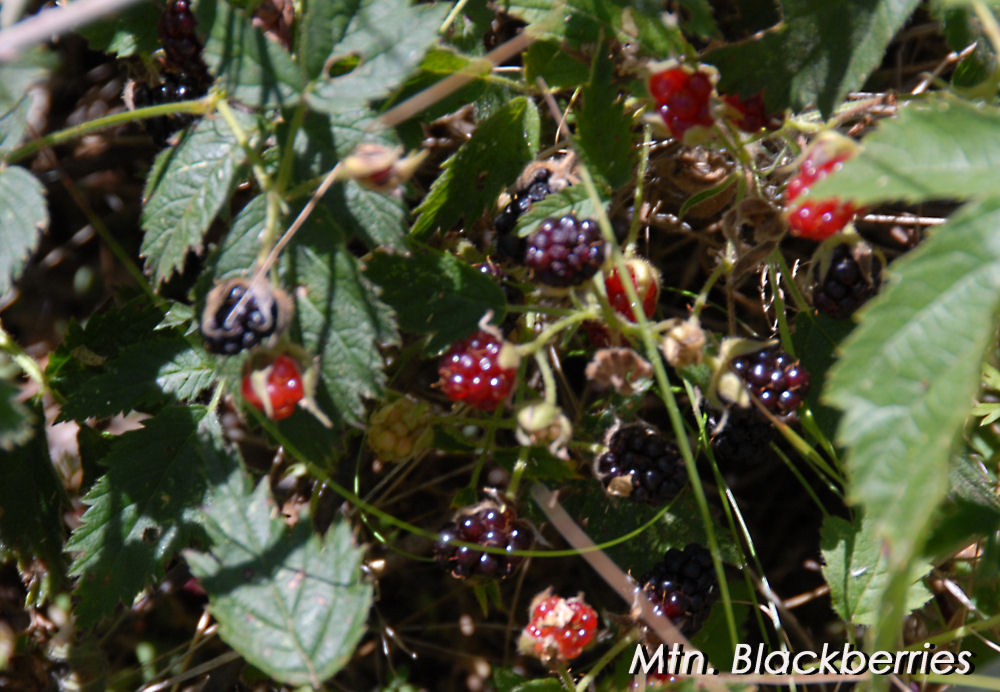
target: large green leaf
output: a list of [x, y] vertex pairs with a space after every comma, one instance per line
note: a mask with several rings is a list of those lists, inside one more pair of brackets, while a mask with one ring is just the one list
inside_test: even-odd
[[464, 217], [470, 223], [491, 207], [502, 190], [513, 182], [527, 163], [534, 159], [538, 149], [540, 122], [536, 107], [530, 100], [520, 97], [514, 99], [481, 122], [470, 139], [462, 145], [456, 153], [443, 164], [443, 171], [417, 209], [419, 216], [410, 232], [416, 237], [422, 238], [441, 228], [448, 229]]
[[396, 310], [401, 329], [417, 333], [431, 333], [432, 337], [426, 350], [433, 353], [453, 342], [470, 334], [488, 310], [492, 310], [498, 323], [503, 317], [505, 301], [503, 293], [494, 281], [476, 269], [448, 254], [426, 248], [416, 248], [405, 256], [377, 252], [367, 263], [366, 276], [382, 288], [381, 298]]
[[718, 67], [722, 75], [720, 86], [723, 91], [749, 96], [763, 89], [770, 109], [782, 109], [788, 106], [800, 110], [810, 104], [818, 105], [824, 115], [829, 115], [849, 91], [858, 89], [882, 60], [889, 42], [919, 4], [919, 0], [783, 0], [783, 21], [768, 31], [745, 42], [728, 45], [708, 53], [703, 60]]
[[316, 688], [346, 664], [364, 631], [372, 597], [372, 586], [361, 580], [360, 565], [363, 553], [354, 544], [349, 523], [338, 520], [324, 538], [316, 535], [308, 518], [303, 515], [293, 529], [274, 517], [266, 478], [253, 491], [243, 473], [236, 469], [227, 480], [216, 487], [201, 516], [211, 542], [210, 553], [187, 552], [185, 558], [209, 595], [212, 615], [219, 623], [219, 636], [251, 663], [281, 682], [296, 685], [310, 684]]
[[[145, 231], [141, 251], [157, 282], [161, 282], [182, 266], [189, 250], [200, 249], [203, 235], [229, 197], [240, 167], [246, 159], [246, 153], [224, 120], [219, 117], [202, 119], [193, 132], [188, 133], [177, 146], [166, 149], [156, 158], [146, 184], [142, 223]], [[252, 119], [242, 114], [237, 114], [244, 129], [251, 130]]]
[[308, 79], [314, 79], [321, 76], [327, 61], [333, 53], [333, 47], [342, 40], [354, 16], [359, 10], [360, 0], [306, 0], [303, 20], [296, 33], [297, 45], [297, 53], [304, 76]]
[[352, 424], [360, 424], [364, 417], [363, 397], [375, 397], [384, 382], [384, 364], [378, 346], [396, 342], [397, 337], [392, 310], [378, 299], [374, 287], [364, 276], [359, 261], [349, 250], [344, 236], [336, 231], [338, 224], [326, 208], [319, 206], [296, 238], [288, 264], [290, 284], [311, 287], [308, 291], [297, 293], [296, 320], [301, 330], [303, 346], [320, 357], [321, 381], [330, 395], [339, 418]]
[[[821, 532], [821, 545], [824, 560], [823, 573], [830, 588], [831, 601], [834, 609], [846, 621], [855, 625], [875, 625], [882, 610], [884, 593], [890, 582], [890, 569], [881, 550], [881, 542], [874, 530], [872, 522], [864, 520], [850, 522], [829, 514], [825, 519]], [[932, 598], [932, 593], [918, 580], [907, 589], [906, 610], [912, 610], [918, 608]], [[931, 564], [923, 564], [920, 570], [922, 574], [930, 570]]]
[[5, 358], [0, 357], [0, 376], [5, 379], [0, 379], [0, 452], [9, 451], [15, 446], [24, 443], [31, 437], [32, 431], [31, 426], [32, 418], [27, 406], [17, 400], [21, 390], [14, 384], [6, 379], [14, 376], [4, 371], [11, 369], [16, 373], [18, 367], [6, 368], [7, 363]]
[[256, 28], [243, 12], [226, 2], [199, 2], [195, 9], [199, 30], [208, 34], [202, 55], [212, 73], [216, 75], [228, 96], [244, 104], [260, 107], [290, 107], [297, 103], [305, 86], [298, 67], [287, 51]]
[[107, 616], [119, 601], [129, 601], [161, 571], [165, 563], [200, 534], [194, 512], [205, 498], [205, 470], [231, 466], [232, 462], [221, 455], [221, 433], [213, 417], [202, 407], [169, 408], [145, 421], [142, 430], [126, 433], [115, 440], [107, 457], [102, 460], [108, 470], [83, 499], [89, 506], [80, 525], [73, 533], [65, 549], [77, 554], [70, 575], [81, 577], [75, 590], [79, 598], [76, 614], [79, 624], [88, 626]]
[[43, 188], [39, 181], [25, 169], [16, 165], [0, 169], [0, 228], [4, 237], [0, 245], [0, 296], [6, 293], [23, 268], [28, 256], [37, 246], [41, 232], [48, 226], [49, 216]]
[[31, 90], [31, 87], [45, 80], [53, 63], [51, 54], [39, 48], [24, 52], [15, 60], [0, 64], [0, 151], [9, 151], [18, 145], [26, 133], [32, 110], [37, 106], [36, 101], [45, 97], [45, 90]]
[[583, 103], [580, 109], [577, 129], [579, 150], [590, 171], [604, 180], [614, 189], [623, 186], [633, 175], [635, 153], [632, 144], [631, 123], [618, 96], [618, 89], [613, 82], [614, 65], [606, 51], [600, 51], [594, 59], [589, 79], [582, 92]]
[[843, 169], [816, 184], [810, 193], [819, 197], [838, 196], [862, 202], [889, 200], [921, 201], [931, 199], [965, 199], [1000, 194], [996, 171], [1000, 161], [1000, 141], [996, 136], [1000, 128], [1000, 109], [952, 98], [935, 96], [925, 101], [901, 105], [898, 117], [882, 121], [877, 129], [863, 140], [864, 147], [858, 156], [846, 162]]
[[320, 83], [308, 97], [311, 106], [320, 112], [337, 113], [354, 110], [373, 100], [384, 96], [392, 89], [399, 85], [420, 62], [422, 57], [436, 37], [438, 29], [448, 10], [447, 3], [413, 5], [407, 0], [361, 0], [350, 20], [349, 26], [341, 41], [333, 46], [332, 53], [338, 56], [357, 56], [361, 62], [348, 73]]
[[979, 387], [980, 367], [987, 349], [994, 344], [1000, 298], [1000, 198], [966, 206], [915, 249], [892, 265], [891, 281], [882, 294], [866, 308], [861, 323], [844, 344], [842, 357], [831, 371], [825, 398], [844, 411], [837, 440], [848, 449], [849, 499], [861, 505], [893, 568], [909, 562], [924, 540], [933, 511], [946, 496], [949, 462]]
[[109, 53], [120, 59], [139, 53], [150, 54], [161, 46], [158, 30], [158, 23], [163, 10], [159, 5], [152, 3], [138, 3], [110, 16], [103, 16], [96, 21], [80, 28], [79, 32], [87, 41], [92, 50]]

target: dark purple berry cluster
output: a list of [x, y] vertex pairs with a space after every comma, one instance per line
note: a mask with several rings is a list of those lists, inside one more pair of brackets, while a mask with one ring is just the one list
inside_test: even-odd
[[436, 561], [450, 571], [453, 577], [463, 579], [475, 576], [502, 579], [510, 576], [522, 559], [515, 555], [479, 551], [467, 546], [450, 543], [457, 540], [486, 547], [500, 548], [508, 552], [526, 550], [531, 546], [532, 540], [530, 529], [525, 522], [519, 521], [511, 508], [502, 508], [491, 502], [487, 502], [462, 512], [456, 520], [448, 524], [439, 534], [439, 538], [433, 548]]
[[265, 285], [252, 287], [244, 281], [234, 281], [218, 287], [209, 296], [200, 326], [206, 347], [211, 352], [226, 355], [233, 355], [257, 345], [278, 329], [280, 302]]
[[643, 591], [652, 603], [656, 612], [670, 620], [686, 636], [691, 636], [701, 628], [708, 616], [712, 606], [718, 598], [718, 584], [710, 552], [698, 544], [689, 544], [682, 550], [672, 548], [666, 551], [663, 560], [658, 563], [641, 579]]
[[595, 275], [600, 269], [605, 257], [605, 244], [596, 221], [590, 219], [580, 220], [573, 216], [565, 216], [559, 219], [550, 218], [543, 221], [528, 239], [524, 262], [533, 272], [535, 279], [540, 283], [555, 287], [567, 287], [581, 284]]
[[[161, 84], [154, 86], [137, 82], [133, 94], [134, 103], [136, 107], [159, 105], [197, 98], [206, 93], [203, 84], [189, 75], [181, 73], [165, 73]], [[154, 140], [161, 143], [173, 132], [186, 126], [196, 119], [192, 114], [172, 114], [164, 117], [151, 118], [146, 122], [146, 126]]]
[[208, 80], [207, 68], [201, 56], [202, 44], [195, 31], [196, 21], [189, 4], [188, 0], [169, 0], [160, 18], [157, 27], [166, 58], [168, 70], [181, 73], [204, 86]]
[[597, 458], [595, 469], [596, 473], [611, 494], [627, 497], [633, 501], [652, 504], [665, 504], [674, 498], [687, 482], [687, 474], [684, 462], [676, 445], [651, 428], [641, 424], [622, 426], [612, 434], [608, 442], [608, 450]]
[[829, 267], [825, 275], [817, 280], [812, 293], [813, 305], [818, 311], [837, 319], [846, 319], [876, 292], [880, 284], [881, 276], [881, 264], [874, 261], [871, 276], [867, 276], [852, 254], [850, 245], [840, 244], [834, 248]]
[[709, 439], [715, 459], [720, 468], [724, 470], [740, 470], [759, 463], [772, 454], [770, 445], [776, 438], [776, 429], [767, 421], [749, 411], [734, 407], [729, 413], [724, 426], [716, 432], [721, 416], [717, 414], [708, 415], [707, 428], [710, 435]]
[[749, 390], [767, 410], [776, 415], [782, 416], [793, 413], [801, 404], [808, 391], [810, 379], [808, 373], [798, 362], [785, 352], [777, 349], [766, 349], [734, 359], [732, 368], [740, 375]]

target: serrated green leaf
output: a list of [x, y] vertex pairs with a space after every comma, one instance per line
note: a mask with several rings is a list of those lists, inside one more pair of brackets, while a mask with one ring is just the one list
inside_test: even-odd
[[91, 49], [111, 54], [118, 58], [125, 58], [137, 53], [150, 54], [160, 47], [160, 40], [158, 32], [158, 24], [162, 11], [161, 7], [153, 3], [138, 3], [110, 16], [103, 16], [96, 21], [80, 28], [79, 32], [88, 42]]
[[[189, 250], [200, 249], [204, 233], [228, 199], [237, 177], [237, 172], [246, 159], [246, 153], [222, 118], [203, 118], [192, 132], [187, 133], [178, 146], [166, 149], [157, 156], [146, 185], [142, 224], [145, 233], [140, 251], [158, 283], [163, 281], [182, 266]], [[246, 115], [238, 114], [242, 127], [252, 132], [253, 120]]]
[[109, 469], [84, 498], [89, 507], [65, 548], [77, 554], [70, 575], [80, 577], [75, 593], [80, 597], [76, 612], [77, 622], [85, 627], [95, 623], [110, 613], [118, 602], [130, 600], [161, 571], [165, 563], [199, 534], [195, 511], [205, 498], [205, 469], [230, 468], [234, 461], [220, 454], [221, 434], [213, 417], [202, 407], [167, 408], [156, 416], [145, 421], [141, 430], [126, 433], [114, 441], [108, 456], [102, 461]]
[[923, 553], [936, 563], [951, 556], [977, 538], [990, 536], [1000, 528], [1000, 500], [995, 493], [996, 476], [982, 469], [975, 455], [962, 454], [949, 475], [949, 497], [934, 520], [930, 535]]
[[24, 53], [15, 60], [0, 64], [0, 151], [10, 151], [24, 139], [32, 109], [36, 107], [36, 102], [44, 94], [30, 88], [46, 79], [54, 62], [50, 53], [35, 49]]
[[861, 505], [892, 566], [905, 565], [924, 540], [932, 512], [945, 497], [949, 461], [978, 390], [984, 353], [994, 343], [996, 319], [1000, 306], [1000, 200], [994, 199], [965, 206], [914, 250], [892, 264], [891, 283], [865, 308], [861, 323], [843, 345], [843, 355], [831, 371], [824, 398], [844, 411], [837, 440], [848, 449], [849, 499]]
[[[518, 220], [515, 231], [520, 237], [525, 237], [531, 234], [543, 220], [552, 217], [557, 218], [566, 215], [574, 215], [581, 219], [596, 218], [597, 212], [586, 190], [583, 185], [574, 185], [563, 190], [558, 193], [551, 194], [542, 200], [533, 204], [530, 210], [522, 215]], [[602, 199], [602, 203], [606, 203], [608, 199]]]
[[[891, 569], [881, 552], [881, 541], [873, 522], [863, 519], [853, 523], [833, 515], [827, 515], [821, 529], [821, 547], [824, 559], [823, 573], [830, 588], [831, 601], [836, 612], [845, 620], [855, 625], [874, 625], [883, 609], [884, 593], [890, 582]], [[920, 581], [912, 584], [907, 592], [906, 609], [911, 610], [918, 608], [934, 596]], [[931, 566], [927, 563], [920, 568], [921, 575], [929, 571]]]
[[354, 110], [386, 94], [401, 83], [416, 66], [437, 36], [437, 32], [448, 10], [447, 4], [411, 5], [409, 0], [361, 0], [342, 39], [332, 50], [335, 55], [357, 55], [361, 63], [348, 73], [321, 83], [308, 97], [311, 106], [318, 111], [331, 114]]
[[520, 96], [499, 109], [479, 125], [470, 139], [461, 146], [457, 152], [442, 165], [443, 170], [416, 211], [420, 214], [410, 233], [417, 238], [423, 238], [440, 228], [450, 228], [463, 217], [470, 222], [492, 207], [501, 191], [514, 181], [526, 164], [535, 158], [538, 149], [540, 122], [534, 102]]
[[694, 34], [704, 39], [718, 38], [720, 34], [713, 15], [713, 9], [708, 0], [680, 0], [679, 4], [686, 10], [686, 18], [682, 19], [682, 28], [686, 31]]
[[249, 106], [260, 107], [290, 107], [297, 103], [305, 86], [299, 69], [287, 51], [275, 42], [268, 39], [255, 27], [242, 11], [224, 2], [198, 2], [195, 10], [199, 31], [208, 33], [202, 55], [211, 72], [218, 76], [218, 81], [229, 97]]
[[47, 228], [49, 221], [48, 211], [42, 184], [25, 169], [17, 166], [10, 166], [0, 170], [0, 226], [3, 230], [3, 241], [0, 245], [0, 296], [6, 293], [23, 268], [28, 256], [37, 246], [41, 232]]
[[433, 335], [425, 351], [435, 353], [447, 345], [470, 334], [488, 310], [493, 310], [497, 322], [503, 319], [505, 300], [502, 290], [487, 276], [448, 254], [419, 246], [404, 256], [376, 252], [367, 263], [365, 274], [373, 282], [382, 288], [381, 299], [395, 309], [401, 330]]
[[715, 65], [721, 72], [720, 90], [748, 97], [763, 89], [768, 109], [781, 110], [789, 106], [798, 111], [811, 104], [817, 105], [824, 116], [828, 116], [850, 91], [860, 88], [870, 73], [880, 64], [890, 41], [919, 4], [919, 0], [783, 0], [783, 21], [761, 35], [742, 43], [731, 44], [704, 55], [704, 61]]
[[10, 382], [0, 380], [0, 451], [10, 452], [15, 446], [25, 443], [31, 437], [32, 431], [31, 426], [32, 418], [27, 407], [16, 399], [20, 390]]
[[1000, 194], [995, 172], [1000, 159], [1000, 144], [996, 136], [1000, 123], [1000, 110], [953, 98], [935, 96], [925, 101], [900, 106], [899, 117], [884, 121], [863, 142], [864, 146], [859, 155], [845, 163], [843, 169], [816, 184], [809, 193], [820, 198], [838, 196], [864, 203], [885, 200], [921, 201], [931, 199], [964, 199]]
[[372, 586], [361, 580], [360, 565], [363, 552], [354, 545], [348, 521], [337, 521], [324, 538], [317, 536], [305, 516], [291, 530], [279, 519], [273, 519], [267, 479], [261, 481], [253, 492], [239, 469], [215, 489], [201, 517], [212, 544], [210, 553], [186, 552], [189, 565], [209, 595], [212, 614], [219, 624], [219, 636], [251, 663], [279, 681], [293, 685], [310, 684], [316, 688], [346, 664], [363, 633], [372, 599]]
[[333, 231], [338, 225], [325, 207], [318, 207], [297, 237], [288, 267], [290, 284], [317, 288], [296, 296], [296, 320], [301, 331], [303, 347], [320, 356], [322, 384], [330, 394], [338, 416], [346, 422], [359, 426], [364, 418], [363, 398], [375, 396], [384, 383], [383, 361], [377, 345], [397, 342], [397, 336], [392, 310], [378, 299], [373, 286], [364, 276], [359, 262], [349, 250], [343, 236]]
[[535, 84], [538, 77], [542, 77], [549, 86], [555, 88], [574, 88], [587, 82], [591, 73], [588, 65], [564, 50], [560, 42], [549, 39], [549, 41], [537, 41], [530, 46], [523, 56], [526, 83]]
[[589, 170], [613, 188], [622, 187], [633, 175], [635, 153], [632, 143], [632, 123], [618, 97], [618, 87], [613, 83], [614, 65], [606, 51], [599, 51], [591, 68], [589, 79], [582, 91], [582, 99], [577, 126], [579, 151]]
[[60, 587], [66, 573], [66, 566], [62, 551], [65, 531], [61, 519], [65, 508], [65, 493], [51, 462], [44, 429], [44, 417], [41, 410], [36, 410], [30, 415], [37, 425], [29, 427], [29, 438], [16, 448], [6, 448], [0, 455], [0, 528], [0, 552], [11, 552], [26, 563], [33, 559], [39, 559], [44, 563], [46, 584], [42, 587], [38, 600], [42, 601]]
[[324, 198], [324, 203], [339, 222], [346, 235], [358, 238], [370, 248], [384, 247], [399, 250], [405, 249], [407, 210], [402, 198], [367, 189], [352, 180], [331, 190]]
[[301, 24], [296, 32], [297, 46], [296, 53], [299, 57], [305, 79], [312, 79], [320, 77], [327, 60], [333, 53], [333, 47], [342, 40], [354, 16], [359, 10], [360, 0], [307, 0]]

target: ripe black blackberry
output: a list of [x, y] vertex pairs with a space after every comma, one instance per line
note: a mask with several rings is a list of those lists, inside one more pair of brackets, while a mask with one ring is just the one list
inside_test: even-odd
[[495, 217], [494, 224], [497, 233], [501, 235], [509, 233], [513, 230], [519, 217], [530, 209], [533, 203], [542, 200], [551, 193], [549, 182], [551, 171], [545, 168], [540, 168], [535, 171], [531, 180], [524, 188], [515, 191], [511, 196], [511, 200], [500, 214]]
[[719, 468], [724, 471], [744, 469], [758, 464], [772, 454], [770, 445], [776, 438], [776, 429], [767, 421], [751, 412], [734, 407], [730, 411], [724, 427], [715, 432], [722, 418], [721, 414], [712, 413], [708, 416], [707, 427], [714, 456]]
[[830, 260], [830, 264], [824, 277], [816, 277], [816, 283], [813, 288], [812, 298], [814, 307], [819, 311], [836, 319], [846, 319], [866, 301], [877, 292], [881, 277], [881, 263], [873, 261], [870, 276], [862, 268], [853, 255], [851, 245], [841, 244], [834, 247]]
[[452, 576], [459, 579], [465, 579], [473, 576], [502, 579], [509, 577], [523, 558], [517, 556], [484, 552], [465, 546], [456, 545], [448, 541], [458, 540], [487, 547], [502, 548], [508, 552], [528, 549], [532, 542], [530, 529], [526, 523], [518, 520], [510, 506], [502, 509], [492, 501], [487, 501], [461, 511], [456, 519], [443, 528], [439, 534], [439, 540], [432, 546], [436, 561], [450, 571]]
[[196, 33], [196, 21], [189, 4], [188, 0], [168, 0], [166, 7], [160, 17], [157, 28], [166, 58], [167, 66], [173, 70], [187, 74], [204, 86], [209, 82], [207, 68], [201, 56], [202, 44]]
[[810, 379], [808, 371], [788, 354], [781, 350], [769, 348], [736, 358], [732, 363], [732, 367], [741, 377], [749, 390], [767, 410], [776, 415], [785, 416], [793, 413], [802, 402], [808, 391]]
[[712, 606], [718, 598], [718, 584], [710, 552], [698, 544], [688, 544], [683, 551], [673, 548], [666, 551], [663, 560], [658, 563], [641, 580], [643, 591], [652, 603], [656, 612], [669, 619], [686, 636], [692, 636], [701, 628], [708, 616]]
[[225, 355], [233, 355], [243, 350], [254, 347], [273, 334], [287, 321], [287, 313], [290, 309], [286, 297], [263, 282], [253, 285], [242, 279], [235, 279], [216, 287], [209, 295], [200, 325], [200, 330], [209, 351]]
[[529, 237], [523, 263], [533, 270], [535, 279], [542, 284], [555, 287], [567, 287], [581, 284], [595, 275], [600, 269], [605, 257], [605, 244], [596, 221], [591, 219], [579, 220], [573, 216], [565, 216], [559, 219], [550, 218], [543, 221]]
[[[198, 80], [187, 74], [168, 72], [163, 75], [163, 82], [155, 86], [137, 82], [131, 96], [135, 107], [159, 105], [198, 98], [206, 92], [204, 85]], [[146, 129], [158, 144], [163, 144], [172, 132], [187, 126], [197, 118], [193, 114], [176, 113], [143, 121]]]
[[595, 473], [610, 494], [627, 497], [633, 501], [651, 504], [665, 504], [675, 497], [687, 481], [686, 467], [676, 445], [651, 428], [639, 423], [621, 427], [612, 433], [608, 441], [608, 450], [596, 459]]

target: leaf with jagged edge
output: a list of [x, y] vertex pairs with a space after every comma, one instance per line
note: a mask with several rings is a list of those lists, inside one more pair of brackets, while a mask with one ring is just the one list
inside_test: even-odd
[[581, 91], [582, 103], [579, 109], [577, 129], [577, 139], [578, 149], [589, 170], [614, 189], [625, 185], [633, 175], [635, 154], [632, 139], [632, 122], [618, 97], [618, 89], [614, 82], [614, 65], [606, 52], [602, 51], [595, 56], [588, 80]]
[[98, 20], [79, 28], [79, 32], [87, 41], [92, 50], [108, 53], [118, 58], [124, 58], [140, 53], [151, 54], [160, 47], [158, 24], [162, 11], [159, 5], [152, 3], [138, 3], [110, 16], [102, 16]]
[[[551, 194], [542, 200], [533, 204], [531, 208], [519, 217], [515, 231], [518, 236], [526, 237], [535, 231], [538, 225], [544, 220], [551, 217], [558, 218], [565, 215], [574, 215], [581, 219], [596, 218], [597, 211], [587, 191], [583, 185], [574, 185], [557, 193]], [[607, 203], [608, 199], [602, 198], [601, 203]]]
[[379, 299], [375, 287], [363, 274], [360, 262], [350, 251], [343, 234], [337, 231], [338, 223], [325, 206], [318, 206], [286, 252], [289, 284], [318, 288], [296, 294], [296, 322], [301, 332], [302, 346], [320, 357], [321, 382], [331, 396], [337, 417], [353, 425], [360, 425], [365, 415], [364, 398], [376, 396], [384, 383], [384, 365], [379, 346], [398, 342], [394, 312]]
[[424, 238], [440, 228], [449, 228], [463, 218], [470, 223], [493, 205], [502, 190], [513, 183], [524, 167], [536, 157], [539, 144], [540, 120], [535, 104], [522, 96], [512, 100], [478, 125], [471, 138], [463, 144], [455, 154], [442, 164], [442, 171], [417, 209], [419, 215], [410, 232], [416, 238]]
[[862, 506], [892, 568], [907, 564], [921, 547], [935, 508], [945, 499], [949, 464], [979, 388], [982, 361], [994, 343], [1000, 297], [1000, 197], [966, 205], [915, 249], [892, 264], [889, 285], [863, 309], [861, 323], [842, 344], [841, 357], [830, 372], [823, 398], [844, 411], [836, 439], [845, 448], [850, 500]]
[[21, 272], [30, 253], [37, 247], [41, 232], [47, 228], [49, 221], [48, 210], [41, 183], [25, 169], [17, 166], [10, 166], [0, 170], [0, 226], [3, 230], [3, 239], [0, 243], [0, 296], [4, 295]]
[[1000, 195], [1000, 182], [995, 174], [1000, 162], [1000, 142], [996, 135], [1000, 128], [1000, 109], [945, 96], [933, 96], [924, 101], [900, 105], [898, 117], [882, 121], [874, 131], [864, 138], [859, 154], [844, 163], [843, 168], [813, 186], [809, 194], [818, 198], [837, 197], [863, 203], [894, 200], [914, 202], [945, 199], [966, 199]]
[[262, 480], [254, 490], [244, 473], [237, 468], [224, 482], [217, 484], [202, 512], [202, 521], [211, 543], [208, 553], [189, 551], [184, 553], [193, 574], [199, 578], [210, 599], [210, 612], [219, 625], [219, 636], [250, 663], [284, 684], [319, 686], [348, 662], [364, 631], [373, 593], [372, 586], [362, 580], [360, 568], [363, 552], [354, 543], [350, 524], [341, 517], [322, 538], [316, 534], [307, 515], [302, 515], [292, 529], [280, 518], [274, 518], [267, 479]]
[[140, 430], [125, 433], [114, 441], [102, 462], [108, 469], [83, 499], [88, 508], [66, 546], [66, 550], [77, 554], [70, 575], [80, 577], [75, 592], [79, 599], [75, 612], [78, 624], [86, 627], [109, 615], [119, 602], [128, 602], [161, 572], [165, 564], [200, 535], [197, 509], [205, 500], [206, 473], [213, 469], [233, 467], [234, 461], [222, 453], [221, 431], [215, 418], [204, 407], [169, 407], [144, 422]]
[[[821, 532], [821, 545], [824, 561], [822, 571], [830, 589], [831, 603], [835, 611], [846, 621], [855, 625], [875, 625], [883, 605], [884, 593], [890, 578], [890, 568], [881, 552], [881, 542], [873, 529], [873, 523], [862, 519], [853, 523], [833, 515], [826, 515]], [[918, 608], [932, 598], [933, 594], [919, 581], [915, 581], [907, 591], [906, 606], [907, 611]], [[925, 562], [918, 570], [920, 576], [930, 571], [931, 565]]]
[[503, 320], [505, 301], [501, 288], [488, 276], [450, 255], [430, 248], [416, 247], [406, 255], [375, 253], [367, 263], [365, 275], [382, 289], [381, 299], [395, 309], [401, 330], [419, 333], [428, 333], [432, 336], [424, 351], [432, 355], [449, 344], [470, 334], [488, 311], [493, 311], [495, 324]]
[[[32, 417], [26, 405], [18, 400], [20, 389], [7, 379], [0, 379], [0, 452], [10, 452], [15, 446], [25, 443], [32, 435]], [[0, 356], [0, 377], [7, 377], [5, 370], [6, 359]]]
[[703, 56], [703, 61], [715, 65], [721, 72], [720, 91], [748, 97], [762, 90], [769, 110], [782, 110], [789, 107], [798, 112], [809, 105], [817, 105], [824, 116], [829, 116], [849, 91], [860, 89], [870, 74], [882, 61], [890, 41], [918, 6], [920, 0], [782, 0], [783, 20], [776, 26], [743, 42], [726, 45]]
[[[168, 148], [158, 155], [149, 174], [144, 195], [145, 202], [142, 215], [143, 237], [141, 252], [157, 283], [164, 281], [183, 265], [189, 251], [200, 251], [205, 232], [228, 199], [237, 180], [237, 173], [248, 157], [224, 119], [219, 118], [202, 118], [192, 132], [187, 132], [177, 146]], [[253, 132], [253, 119], [243, 114], [236, 114], [245, 132]]]
[[298, 66], [287, 51], [277, 43], [264, 35], [242, 11], [225, 2], [198, 2], [194, 9], [199, 33], [207, 34], [202, 56], [212, 74], [218, 76], [218, 83], [225, 91], [228, 97], [248, 106], [263, 107], [291, 107], [298, 104], [305, 86]]
[[399, 85], [420, 63], [422, 58], [437, 37], [439, 28], [448, 10], [447, 4], [428, 5], [424, 4], [413, 5], [407, 0], [361, 0], [341, 40], [331, 48], [332, 56], [357, 56], [361, 62], [349, 72], [321, 82], [307, 96], [310, 106], [320, 112], [332, 114], [358, 109], [370, 101], [384, 96]]

